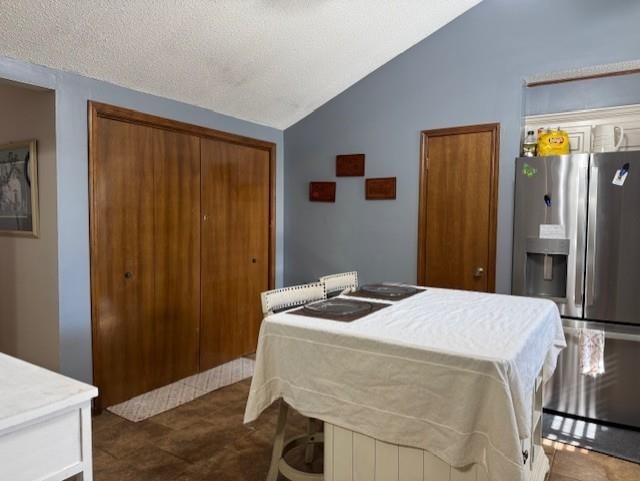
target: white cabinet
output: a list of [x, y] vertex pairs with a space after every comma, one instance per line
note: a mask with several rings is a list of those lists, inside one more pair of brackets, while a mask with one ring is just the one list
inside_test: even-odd
[[0, 479], [15, 481], [60, 481], [80, 473], [83, 481], [92, 481], [91, 416], [90, 400], [98, 394], [96, 388], [0, 353]]
[[597, 125], [612, 125], [624, 128], [624, 139], [619, 151], [640, 150], [640, 105], [622, 106], [563, 113], [528, 116], [525, 120], [525, 132], [533, 129], [536, 133], [539, 128], [554, 128], [559, 127], [568, 132], [570, 140], [571, 153], [587, 153], [591, 152], [592, 136], [592, 129]]

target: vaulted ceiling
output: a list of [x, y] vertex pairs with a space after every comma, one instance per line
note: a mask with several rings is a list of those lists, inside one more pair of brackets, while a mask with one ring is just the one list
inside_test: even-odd
[[479, 0], [100, 0], [0, 0], [0, 54], [84, 75], [141, 91], [197, 105], [239, 118], [282, 129], [296, 122], [374, 70], [432, 33], [479, 2]]

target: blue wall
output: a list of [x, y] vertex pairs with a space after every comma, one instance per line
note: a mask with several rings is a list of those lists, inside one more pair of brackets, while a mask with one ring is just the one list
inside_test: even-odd
[[[619, 105], [640, 104], [640, 74], [630, 74], [623, 76], [587, 79], [572, 82], [526, 88], [524, 94], [525, 115], [530, 115], [581, 110]], [[640, 48], [639, 48], [638, 56], [640, 60]]]
[[[357, 269], [363, 281], [388, 280], [412, 282], [416, 280], [419, 152], [420, 130], [497, 121], [501, 123], [497, 287], [500, 292], [510, 292], [514, 169], [514, 159], [518, 154], [524, 99], [523, 79], [531, 75], [640, 58], [640, 2], [633, 0], [522, 0], [486, 0], [431, 36], [388, 63], [285, 131], [285, 282], [290, 284], [309, 280], [325, 273]], [[336, 204], [309, 203], [308, 199], [308, 181], [334, 179], [335, 154], [361, 152], [366, 154], [366, 177], [397, 176], [397, 201], [364, 201], [363, 178], [338, 178]], [[620, 95], [605, 86], [597, 92], [598, 103], [608, 105], [635, 95]], [[562, 110], [566, 105], [553, 109], [542, 90], [526, 100], [532, 109]], [[630, 77], [615, 83], [637, 92], [640, 79]]]
[[56, 141], [57, 175], [59, 310], [60, 346], [60, 372], [85, 381], [92, 380], [89, 247], [87, 100], [92, 100], [125, 107], [164, 117], [274, 142], [277, 146], [277, 199], [276, 226], [277, 234], [276, 257], [276, 281], [281, 284], [283, 251], [283, 133], [278, 130], [247, 122], [182, 103], [134, 91], [104, 82], [7, 58], [0, 56], [0, 77], [56, 90]]

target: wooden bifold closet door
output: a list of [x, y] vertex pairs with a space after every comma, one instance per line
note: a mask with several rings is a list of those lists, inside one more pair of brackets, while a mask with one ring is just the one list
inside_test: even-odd
[[94, 327], [98, 332], [94, 339], [95, 380], [100, 387], [102, 404], [108, 406], [177, 379], [197, 372], [200, 286], [200, 177], [200, 145], [197, 137], [100, 117], [97, 127], [99, 133], [93, 166], [92, 265]]
[[92, 103], [90, 108], [91, 272], [94, 381], [101, 391], [96, 408], [106, 407], [238, 357], [255, 351], [261, 318], [260, 292], [273, 287], [273, 262], [274, 148], [272, 144], [166, 120], [115, 107]]
[[251, 147], [209, 139], [202, 139], [202, 203], [203, 215], [202, 238], [202, 311], [200, 353], [201, 369], [206, 369], [255, 351], [261, 317], [260, 292], [269, 289], [269, 152]]

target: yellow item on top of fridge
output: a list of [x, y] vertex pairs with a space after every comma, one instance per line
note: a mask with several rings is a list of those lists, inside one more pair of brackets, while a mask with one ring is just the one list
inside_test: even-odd
[[547, 130], [539, 135], [538, 140], [538, 148], [537, 150], [538, 156], [562, 155], [570, 153], [570, 146], [569, 137], [567, 132], [559, 128], [551, 130]]

